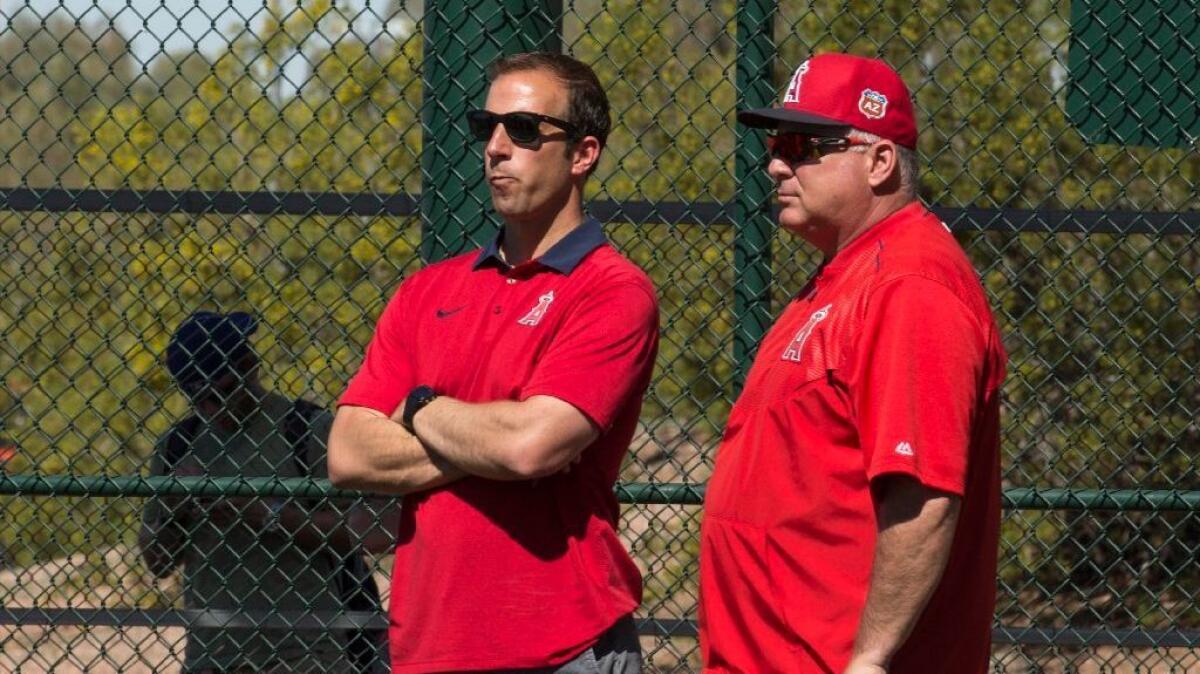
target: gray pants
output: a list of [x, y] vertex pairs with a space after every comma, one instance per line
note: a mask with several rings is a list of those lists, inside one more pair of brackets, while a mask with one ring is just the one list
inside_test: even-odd
[[601, 636], [597, 643], [572, 660], [559, 666], [543, 668], [512, 670], [497, 670], [491, 674], [642, 674], [642, 661], [639, 641], [635, 623], [631, 615], [619, 620]]

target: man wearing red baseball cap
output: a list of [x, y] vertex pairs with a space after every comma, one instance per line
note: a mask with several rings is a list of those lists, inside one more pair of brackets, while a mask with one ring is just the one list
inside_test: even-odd
[[988, 669], [999, 529], [999, 392], [1007, 360], [980, 281], [949, 230], [917, 200], [916, 126], [912, 101], [900, 75], [880, 60], [824, 53], [801, 63], [785, 89], [781, 107], [740, 112], [739, 120], [748, 126], [772, 129], [768, 173], [776, 181], [780, 224], [820, 250], [826, 257], [812, 278], [787, 306], [761, 344], [741, 396], [734, 407], [707, 492], [701, 551], [701, 641], [706, 671], [849, 674], [982, 673]]

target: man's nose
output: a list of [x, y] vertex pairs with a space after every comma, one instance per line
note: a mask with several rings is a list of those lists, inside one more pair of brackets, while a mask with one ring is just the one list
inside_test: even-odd
[[493, 129], [491, 135], [485, 148], [485, 153], [489, 158], [504, 157], [511, 155], [512, 142], [507, 133], [502, 123], [498, 123]]
[[766, 168], [768, 175], [778, 183], [791, 176], [794, 172], [788, 162], [776, 157], [771, 157]]

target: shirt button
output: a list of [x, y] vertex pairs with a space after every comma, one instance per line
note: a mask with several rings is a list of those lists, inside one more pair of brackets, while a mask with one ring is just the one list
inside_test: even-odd
[[509, 278], [508, 280], [507, 278], [507, 283], [510, 285], [518, 283], [517, 282], [517, 280], [513, 278]]
[[496, 314], [500, 314], [501, 312], [501, 306], [498, 305], [494, 307], [494, 313]]

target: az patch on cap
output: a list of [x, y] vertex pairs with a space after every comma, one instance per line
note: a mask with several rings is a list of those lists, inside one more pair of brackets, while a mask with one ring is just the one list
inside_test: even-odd
[[888, 100], [884, 94], [868, 89], [864, 89], [858, 103], [858, 108], [861, 113], [869, 119], [881, 119], [885, 116]]

